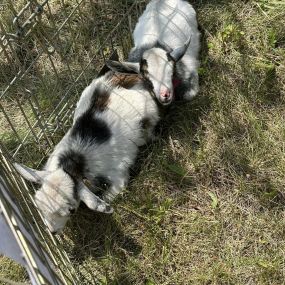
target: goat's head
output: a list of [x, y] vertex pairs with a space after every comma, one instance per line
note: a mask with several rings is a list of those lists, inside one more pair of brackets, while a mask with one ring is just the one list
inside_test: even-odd
[[174, 90], [172, 82], [175, 64], [177, 62], [182, 58], [186, 51], [190, 43], [190, 38], [183, 46], [173, 49], [167, 47], [163, 44], [158, 43], [158, 47], [155, 47], [145, 50], [142, 55], [140, 63], [129, 62], [107, 61], [106, 63], [108, 67], [112, 70], [116, 72], [125, 73], [140, 73], [150, 84], [151, 88], [159, 102], [163, 105], [168, 105], [173, 101], [174, 97]]
[[17, 171], [26, 179], [32, 182], [40, 184], [41, 188], [35, 193], [35, 201], [49, 229], [53, 233], [59, 233], [64, 227], [71, 215], [75, 212], [79, 205], [80, 201], [82, 201], [91, 209], [95, 211], [107, 213], [112, 213], [113, 211], [112, 207], [95, 195], [86, 187], [82, 181], [76, 181], [68, 174], [64, 170], [60, 168], [52, 172], [43, 170], [44, 171], [38, 171], [20, 164], [15, 163], [14, 165]]

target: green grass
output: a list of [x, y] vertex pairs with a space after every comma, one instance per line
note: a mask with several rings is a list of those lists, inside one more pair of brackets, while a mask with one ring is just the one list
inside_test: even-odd
[[0, 284], [2, 285], [8, 284], [2, 280], [12, 280], [15, 282], [19, 282], [23, 281], [28, 280], [28, 276], [27, 273], [23, 267], [17, 264], [13, 261], [6, 257], [4, 257], [0, 255]]
[[[1, 99], [1, 104], [6, 112], [6, 116], [0, 112], [0, 126], [1, 140], [12, 154], [26, 136], [30, 127], [25, 118], [26, 116], [32, 126], [36, 124], [32, 129], [34, 133], [30, 132], [28, 137], [27, 144], [33, 143], [38, 149], [38, 153], [43, 156], [45, 152], [51, 150], [43, 139], [39, 142], [36, 137], [41, 129], [36, 113], [41, 117], [41, 121], [48, 121], [47, 131], [50, 141], [58, 142], [63, 132], [52, 133], [57, 125], [65, 127], [71, 120], [66, 118], [62, 121], [68, 110], [64, 110], [56, 119], [55, 114], [48, 120], [51, 114], [58, 106], [60, 111], [65, 105], [71, 107], [78, 99], [82, 91], [97, 75], [104, 62], [104, 57], [108, 58], [112, 54], [111, 44], [102, 45], [106, 38], [125, 12], [126, 6], [126, 1], [119, 1], [111, 0], [92, 3], [85, 1], [74, 11], [77, 2], [73, 0], [64, 1], [52, 0], [45, 7], [45, 11], [31, 34], [18, 41], [13, 41], [6, 47], [4, 52], [0, 50], [0, 91], [5, 90], [16, 74], [29, 68], [23, 79], [17, 79]], [[12, 34], [16, 32], [16, 28], [12, 24], [13, 14], [6, 3], [0, 10], [0, 18], [6, 32]], [[126, 29], [122, 29], [111, 38], [114, 47], [122, 43], [124, 47], [117, 47], [121, 54], [128, 44], [123, 41], [118, 44], [118, 38], [126, 34]], [[19, 24], [23, 24], [32, 13], [28, 8], [19, 19]], [[16, 11], [20, 11], [23, 7], [25, 1], [19, 0], [12, 4]], [[27, 151], [21, 149], [18, 157], [21, 161], [23, 156], [27, 156]], [[29, 159], [24, 159], [24, 163], [34, 163], [32, 155]], [[17, 133], [19, 138], [16, 137], [7, 116]], [[91, 65], [83, 72], [87, 64]], [[72, 86], [76, 79], [76, 84]], [[65, 100], [61, 102], [65, 95]]]
[[240, 1], [196, 0], [194, 4], [198, 14], [198, 19], [203, 33], [201, 59], [201, 89], [197, 98], [189, 104], [176, 103], [163, 119], [161, 139], [142, 150], [137, 173], [124, 193], [115, 203], [115, 212], [113, 216], [98, 215], [82, 207], [69, 224], [64, 233], [66, 250], [75, 266], [87, 280], [96, 285], [94, 275], [102, 284], [115, 285], [135, 285], [235, 284], [284, 284], [285, 274], [285, 221], [284, 217], [285, 195], [285, 154], [284, 150], [285, 132], [284, 116], [285, 110], [285, 2], [272, 0]]
[[284, 183], [284, 141], [285, 137], [284, 116], [284, 90], [285, 82], [284, 49], [285, 45], [284, 10], [272, 2], [243, 1], [196, 1], [199, 22], [203, 30], [201, 78], [201, 93], [192, 103], [175, 105], [163, 121], [162, 139], [144, 151], [141, 170], [116, 205], [116, 212], [113, 217], [100, 216], [98, 222], [93, 221], [94, 214], [82, 210], [71, 223], [65, 234], [71, 239], [73, 260], [79, 268], [93, 269], [108, 284], [284, 284]]

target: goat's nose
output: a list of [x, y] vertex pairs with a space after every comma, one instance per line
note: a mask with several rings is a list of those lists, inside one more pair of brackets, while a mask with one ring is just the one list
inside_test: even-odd
[[167, 91], [163, 91], [160, 93], [161, 97], [166, 99], [170, 98], [170, 92], [168, 89]]

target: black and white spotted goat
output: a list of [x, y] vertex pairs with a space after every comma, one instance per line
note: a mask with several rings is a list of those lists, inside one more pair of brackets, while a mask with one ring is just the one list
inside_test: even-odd
[[174, 97], [174, 93], [179, 95], [186, 100], [190, 100], [197, 94], [199, 87], [199, 81], [198, 72], [199, 62], [198, 58], [200, 46], [200, 35], [198, 28], [196, 17], [196, 13], [192, 6], [185, 0], [152, 0], [147, 6], [136, 25], [133, 35], [135, 47], [130, 52], [128, 62], [113, 62], [109, 67], [114, 70], [126, 73], [135, 71], [150, 79], [152, 83], [155, 95], [160, 103], [167, 105], [173, 101]]
[[[69, 217], [77, 208], [81, 200], [92, 210], [111, 214], [113, 210], [108, 203], [118, 194], [122, 191], [128, 181], [129, 175], [129, 168], [133, 165], [138, 151], [138, 147], [145, 144], [152, 136], [153, 130], [159, 119], [159, 112], [154, 98], [149, 91], [149, 84], [147, 80], [137, 75], [115, 75], [111, 71], [103, 76], [95, 80], [84, 90], [75, 110], [73, 126], [56, 146], [49, 158], [43, 170], [35, 170], [20, 164], [15, 163], [15, 168], [27, 180], [41, 184], [41, 188], [35, 193], [35, 200], [51, 232], [55, 233], [60, 231], [65, 225]], [[103, 199], [99, 198], [94, 190], [101, 185], [106, 185], [108, 189], [103, 194]]]

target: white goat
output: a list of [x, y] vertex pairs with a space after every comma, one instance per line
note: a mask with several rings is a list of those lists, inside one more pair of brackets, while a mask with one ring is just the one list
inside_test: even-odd
[[[49, 158], [44, 169], [40, 171], [32, 169], [20, 164], [15, 163], [15, 168], [27, 180], [41, 184], [41, 188], [36, 192], [35, 201], [52, 233], [56, 233], [62, 230], [70, 216], [77, 208], [81, 200], [92, 210], [111, 214], [113, 210], [104, 200], [111, 201], [125, 187], [129, 177], [129, 168], [133, 165], [138, 151], [138, 147], [146, 143], [152, 136], [153, 130], [159, 119], [158, 109], [155, 101], [147, 87], [146, 80], [137, 75], [114, 76], [114, 72], [108, 72], [107, 74], [95, 80], [84, 90], [75, 110], [74, 121], [73, 125], [63, 138], [56, 146]], [[96, 191], [101, 186], [109, 189], [103, 194], [103, 201], [89, 189]]]
[[[192, 6], [186, 0], [152, 0], [147, 6], [136, 25], [133, 35], [135, 47], [130, 51], [128, 62], [121, 63], [113, 62], [109, 66], [112, 70], [126, 73], [130, 72], [140, 72], [152, 82], [154, 93], [161, 104], [166, 105], [171, 103], [174, 97], [174, 93], [184, 97], [184, 99], [189, 100], [197, 94], [199, 87], [199, 81], [198, 72], [199, 62], [198, 57], [200, 46], [200, 35], [197, 24], [196, 13]], [[173, 80], [178, 84], [177, 89], [173, 87]]]

